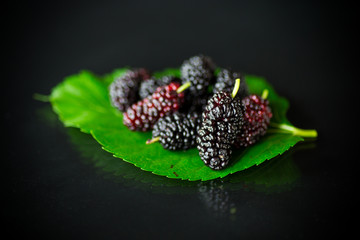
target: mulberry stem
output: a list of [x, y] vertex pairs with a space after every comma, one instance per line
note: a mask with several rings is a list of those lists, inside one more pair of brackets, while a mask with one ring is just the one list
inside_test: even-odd
[[240, 78], [237, 78], [235, 81], [234, 90], [233, 88], [232, 95], [231, 93], [232, 98], [236, 98], [235, 97], [239, 89], [240, 85]]
[[158, 142], [160, 139], [160, 137], [156, 137], [152, 139], [148, 139], [146, 142], [146, 144], [151, 144], [155, 142]]
[[261, 98], [265, 100], [266, 99], [267, 99], [269, 92], [269, 90], [268, 89], [264, 89], [262, 93]]
[[191, 82], [187, 82], [185, 83], [178, 88], [176, 92], [179, 93], [183, 92], [184, 90], [191, 86]]
[[278, 131], [284, 133], [284, 131], [292, 133], [294, 135], [309, 138], [316, 138], [318, 135], [316, 130], [314, 129], [301, 129], [287, 124], [281, 123], [283, 124], [275, 123], [270, 123], [270, 127], [271, 126], [280, 130]]

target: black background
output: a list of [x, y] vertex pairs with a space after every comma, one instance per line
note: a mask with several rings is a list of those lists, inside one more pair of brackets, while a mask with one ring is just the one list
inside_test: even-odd
[[[358, 116], [355, 97], [355, 61], [358, 51], [355, 38], [355, 6], [305, 1], [64, 1], [44, 3], [14, 1], [6, 7], [4, 18], [5, 86], [3, 118], [5, 153], [4, 182], [7, 190], [4, 215], [5, 227], [14, 237], [23, 233], [43, 239], [130, 239], [158, 238], [171, 239], [215, 239], [223, 236], [227, 239], [256, 238], [298, 239], [329, 235], [351, 233], [349, 223], [354, 212], [356, 188], [354, 182], [356, 155], [350, 155], [357, 143], [349, 137], [356, 136]], [[33, 100], [33, 93], [49, 94], [52, 88], [66, 76], [88, 69], [97, 74], [105, 74], [116, 68], [125, 66], [144, 67], [154, 70], [179, 66], [185, 59], [200, 53], [211, 56], [218, 65], [265, 77], [279, 93], [290, 101], [289, 120], [298, 127], [318, 129], [319, 136], [310, 149], [294, 151], [291, 156], [301, 175], [290, 188], [274, 191], [266, 187], [248, 187], [244, 182], [229, 184], [226, 177], [223, 182], [209, 183], [205, 188], [210, 190], [205, 194], [197, 184], [185, 184], [159, 177], [154, 178], [134, 167], [128, 166], [138, 178], [151, 179], [144, 183], [136, 179], [127, 179], [107, 173], [90, 161], [89, 153], [79, 151], [82, 141], [75, 147], [73, 139], [84, 139], [87, 144], [97, 147], [90, 138], [73, 129], [65, 129], [51, 112], [48, 104]], [[233, 209], [232, 213], [220, 211], [210, 204], [212, 197], [220, 195], [225, 207]], [[103, 153], [104, 159], [110, 155]]]

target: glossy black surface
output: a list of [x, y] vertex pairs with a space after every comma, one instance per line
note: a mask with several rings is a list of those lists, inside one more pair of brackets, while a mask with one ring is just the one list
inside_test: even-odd
[[[100, 3], [81, 1], [34, 3], [14, 1], [7, 10], [5, 33], [6, 42], [5, 107], [3, 111], [5, 152], [4, 183], [6, 190], [4, 209], [5, 229], [15, 237], [23, 233], [42, 239], [133, 239], [233, 239], [248, 238], [305, 239], [351, 233], [349, 218], [355, 210], [354, 198], [358, 187], [355, 186], [356, 142], [349, 137], [356, 135], [357, 101], [352, 93], [356, 79], [352, 71], [355, 64], [351, 59], [356, 49], [353, 34], [355, 30], [355, 9], [351, 6], [318, 4], [311, 1], [282, 2], [234, 1], [191, 1], [171, 2], [104, 1]], [[153, 70], [179, 66], [183, 60], [199, 53], [210, 55], [219, 66], [230, 66], [241, 71], [266, 77], [280, 94], [290, 100], [289, 119], [297, 127], [318, 129], [318, 140], [302, 143], [286, 154], [265, 164], [220, 180], [203, 183], [172, 180], [150, 174], [112, 157], [101, 149], [91, 137], [71, 128], [64, 128], [48, 104], [33, 100], [33, 93], [47, 94], [66, 76], [86, 68], [98, 74], [105, 74], [115, 68], [126, 66], [146, 67]]]

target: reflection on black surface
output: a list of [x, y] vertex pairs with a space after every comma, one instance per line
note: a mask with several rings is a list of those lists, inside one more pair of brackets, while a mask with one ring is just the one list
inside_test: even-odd
[[[67, 128], [66, 131], [74, 147], [81, 155], [85, 163], [93, 165], [98, 169], [98, 173], [104, 176], [104, 178], [127, 185], [157, 192], [182, 194], [192, 192], [198, 192], [202, 200], [207, 207], [222, 215], [226, 213], [236, 212], [236, 208], [229, 198], [229, 191], [243, 190], [247, 191], [267, 193], [267, 194], [281, 192], [291, 190], [295, 185], [300, 176], [300, 171], [292, 159], [292, 156], [295, 151], [314, 147], [314, 143], [302, 144], [291, 149], [284, 154], [262, 164], [258, 166], [233, 174], [221, 179], [203, 182], [198, 181], [194, 182], [171, 179], [144, 171], [133, 165], [114, 157], [109, 153], [103, 150], [99, 144], [89, 135], [81, 132], [77, 129], [73, 128]], [[49, 126], [56, 126], [57, 118], [49, 106], [38, 110], [38, 115], [49, 123]]]
[[278, 193], [291, 190], [295, 186], [300, 176], [300, 172], [292, 158], [293, 152], [303, 149], [313, 148], [315, 145], [312, 143], [295, 147], [283, 155], [277, 157], [258, 166], [228, 176], [223, 179], [218, 179], [198, 183], [200, 198], [211, 214], [216, 217], [224, 218], [235, 219], [237, 212], [237, 204], [232, 199], [232, 192], [241, 190], [244, 191], [258, 192], [268, 194]]
[[178, 193], [179, 189], [173, 189], [169, 187], [185, 188], [180, 192], [191, 190], [185, 187], [197, 186], [195, 182], [185, 181], [181, 181], [160, 176], [142, 170], [129, 163], [125, 162], [118, 158], [113, 157], [111, 154], [103, 150], [97, 142], [89, 135], [81, 132], [77, 129], [73, 128], [69, 128], [67, 132], [70, 137], [71, 142], [73, 143], [75, 147], [80, 153], [86, 163], [94, 165], [105, 178], [128, 185], [145, 189], [149, 189], [148, 186], [150, 185], [152, 190], [159, 190], [168, 193], [172, 193], [173, 190]]
[[199, 188], [199, 194], [200, 198], [203, 202], [206, 207], [213, 216], [223, 218], [231, 216], [236, 213], [236, 207], [235, 203], [231, 200], [229, 191], [225, 189], [224, 184], [224, 180], [220, 179], [204, 182], [200, 182], [198, 186]]
[[242, 172], [242, 174], [234, 174], [228, 177], [228, 181], [232, 183], [242, 183], [241, 186], [244, 190], [268, 193], [282, 192], [293, 188], [301, 174], [298, 168], [294, 162], [292, 158], [293, 153], [298, 150], [296, 148], [292, 148], [287, 152], [281, 155], [263, 163], [256, 167], [252, 167], [249, 169]]

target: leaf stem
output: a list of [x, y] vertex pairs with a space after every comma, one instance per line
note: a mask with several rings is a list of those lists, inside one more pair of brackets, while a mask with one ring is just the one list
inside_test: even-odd
[[232, 98], [236, 98], [235, 97], [239, 89], [240, 85], [240, 78], [237, 78], [235, 81], [234, 90], [233, 88], [232, 95], [231, 93]]
[[152, 139], [148, 139], [146, 142], [146, 144], [151, 144], [159, 141], [160, 140], [160, 136], [158, 137], [156, 137]]
[[316, 130], [314, 129], [301, 129], [294, 126], [282, 123], [281, 124], [277, 123], [272, 123], [271, 121], [270, 126], [278, 129], [281, 130], [280, 132], [286, 131], [298, 136], [310, 138], [316, 138], [318, 135]]
[[50, 100], [50, 96], [37, 93], [34, 93], [33, 96], [34, 99], [42, 102], [49, 102]]
[[178, 88], [176, 92], [179, 93], [183, 92], [184, 90], [191, 86], [191, 82], [187, 82], [185, 83]]

